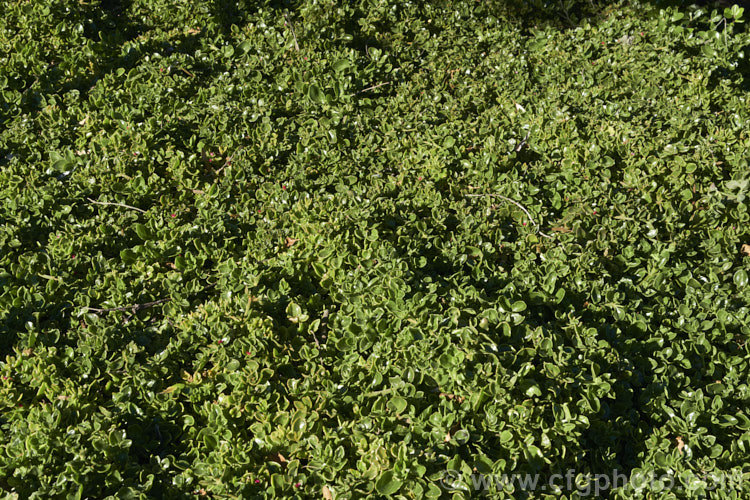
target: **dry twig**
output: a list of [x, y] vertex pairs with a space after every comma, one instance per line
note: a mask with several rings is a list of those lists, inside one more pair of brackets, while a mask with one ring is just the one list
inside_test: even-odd
[[93, 204], [109, 206], [117, 206], [130, 209], [135, 210], [142, 213], [146, 213], [146, 211], [139, 208], [124, 204], [120, 203], [108, 202], [102, 202], [94, 200], [90, 198], [87, 198], [88, 201]]
[[388, 85], [392, 83], [393, 82], [387, 81], [389, 82], [386, 82], [371, 86], [361, 90], [353, 94], [350, 94], [350, 97], [352, 97], [362, 93], [376, 89], [380, 87]]
[[[323, 337], [327, 330], [327, 326], [329, 314], [329, 309], [325, 309], [321, 316], [321, 320], [319, 328]], [[315, 331], [312, 331], [313, 340], [318, 348], [320, 348], [320, 343], [316, 336]]]
[[520, 152], [522, 148], [525, 146], [530, 135], [530, 131], [527, 131], [526, 135], [525, 136], [521, 142], [516, 148], [515, 150], [516, 152]]
[[504, 201], [511, 203], [523, 211], [528, 218], [532, 225], [534, 225], [537, 229], [538, 234], [549, 239], [555, 238], [541, 231], [539, 224], [535, 221], [527, 209], [522, 205], [518, 202], [512, 199], [502, 195], [491, 193], [486, 193], [484, 194], [468, 194], [464, 196], [469, 197], [495, 197], [499, 198]]
[[[172, 299], [168, 297], [144, 303], [127, 306], [123, 306], [107, 308], [103, 308], [85, 307], [86, 311], [97, 313], [105, 313], [121, 311], [131, 311], [132, 314], [127, 317], [124, 321], [125, 324], [130, 321], [135, 315], [139, 311], [157, 306], [171, 301]], [[208, 285], [199, 292], [204, 292], [216, 286], [216, 282]]]
[[289, 26], [292, 33], [294, 39], [295, 47], [296, 51], [299, 52], [300, 50], [295, 31], [291, 22], [288, 18], [286, 14], [284, 14], [285, 21]]
[[170, 298], [163, 298], [158, 300], [150, 302], [128, 306], [124, 306], [108, 308], [100, 308], [86, 307], [87, 311], [90, 311], [100, 313], [105, 313], [119, 311], [130, 311], [135, 312], [168, 302], [172, 299]]

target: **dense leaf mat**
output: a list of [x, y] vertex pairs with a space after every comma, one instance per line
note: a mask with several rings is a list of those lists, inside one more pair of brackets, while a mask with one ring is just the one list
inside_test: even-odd
[[[471, 473], [609, 474], [672, 474], [674, 487], [630, 485], [601, 493], [611, 498], [693, 498], [712, 487], [711, 474], [748, 472], [750, 446], [748, 322], [750, 255], [746, 198], [749, 188], [748, 36], [737, 9], [665, 8], [652, 4], [610, 5], [585, 17], [562, 9], [544, 18], [501, 2], [302, 1], [285, 3], [157, 0], [58, 2], [5, 1], [0, 24], [0, 484], [10, 498], [139, 498], [293, 496], [324, 499], [392, 495], [408, 498], [474, 495]], [[582, 491], [531, 491], [493, 486], [486, 492], [497, 498], [578, 498]], [[715, 498], [747, 498], [750, 481], [714, 491]]]

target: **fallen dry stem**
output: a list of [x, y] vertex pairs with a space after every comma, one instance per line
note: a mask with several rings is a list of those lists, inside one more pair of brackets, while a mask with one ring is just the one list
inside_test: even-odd
[[491, 193], [487, 193], [483, 194], [468, 194], [464, 196], [469, 197], [494, 197], [499, 198], [504, 201], [508, 202], [514, 205], [523, 211], [529, 220], [537, 229], [538, 234], [549, 239], [553, 239], [554, 237], [545, 233], [541, 231], [539, 224], [535, 221], [527, 209], [523, 205], [516, 201], [512, 199], [502, 195]]
[[102, 202], [94, 200], [90, 198], [87, 198], [88, 201], [93, 204], [109, 206], [117, 206], [130, 209], [135, 210], [142, 213], [146, 213], [146, 211], [139, 208], [124, 204], [120, 203], [108, 202]]
[[284, 16], [286, 22], [289, 26], [293, 36], [296, 51], [299, 52], [300, 50], [295, 31], [291, 22], [287, 17], [285, 13]]
[[371, 86], [361, 90], [353, 94], [350, 94], [350, 97], [369, 91], [376, 89], [380, 87], [385, 86], [391, 84], [390, 80], [386, 82]]

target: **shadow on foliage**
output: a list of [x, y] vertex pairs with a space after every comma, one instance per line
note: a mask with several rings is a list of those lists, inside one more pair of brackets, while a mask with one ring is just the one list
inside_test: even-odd
[[[549, 26], [565, 29], [573, 28], [585, 21], [594, 23], [615, 12], [621, 7], [616, 3], [606, 2], [599, 0], [487, 0], [487, 6], [495, 15], [519, 24], [523, 27], [530, 28]], [[750, 1], [742, 0], [648, 0], [644, 3], [659, 8], [675, 7], [682, 9], [688, 9], [697, 6], [721, 10], [734, 4], [744, 7], [750, 6]], [[449, 5], [447, 1], [443, 0], [442, 4]]]
[[[23, 107], [31, 111], [39, 111], [44, 98], [55, 95], [60, 96], [72, 90], [79, 90], [81, 99], [85, 99], [97, 82], [121, 69], [127, 71], [136, 67], [144, 56], [157, 52], [167, 54], [180, 53], [190, 57], [193, 64], [191, 72], [185, 72], [186, 77], [190, 76], [194, 81], [188, 92], [196, 92], [208, 80], [228, 69], [224, 67], [192, 60], [193, 54], [198, 45], [196, 41], [206, 35], [199, 30], [169, 37], [169, 42], [147, 39], [142, 43], [133, 45], [124, 53], [124, 48], [126, 44], [146, 34], [149, 27], [130, 16], [128, 11], [133, 0], [102, 0], [100, 4], [93, 3], [85, 7], [78, 7], [77, 15], [84, 28], [84, 36], [97, 44], [92, 47], [96, 57], [92, 61], [93, 69], [83, 68], [71, 77], [65, 77], [54, 65], [54, 61], [50, 63], [50, 69], [43, 75], [38, 75], [34, 81], [24, 92], [22, 103]], [[240, 12], [230, 8], [231, 2], [217, 0], [214, 4], [214, 15], [221, 30], [229, 30], [231, 24], [239, 22]]]
[[[725, 376], [725, 369], [717, 365], [709, 372], [712, 354], [695, 350], [683, 353], [690, 366], [686, 369], [678, 359], [662, 359], [665, 369], [654, 372], [653, 363], [661, 325], [673, 325], [672, 311], [677, 308], [684, 293], [677, 279], [671, 281], [674, 288], [647, 296], [628, 284], [631, 272], [604, 256], [589, 271], [604, 277], [610, 285], [617, 283], [622, 305], [649, 317], [645, 327], [631, 319], [619, 318], [608, 304], [592, 298], [591, 291], [564, 289], [564, 298], [543, 297], [520, 288], [520, 297], [528, 306], [523, 327], [512, 327], [509, 338], [492, 326], [483, 334], [497, 344], [496, 352], [480, 352], [464, 365], [465, 376], [478, 382], [483, 364], [499, 364], [511, 372], [520, 370], [530, 363], [536, 366], [535, 379], [544, 394], [556, 394], [538, 402], [552, 423], [561, 404], [569, 404], [588, 416], [588, 425], [577, 425], [575, 432], [582, 434], [575, 443], [569, 440], [552, 443], [555, 448], [566, 447], [572, 455], [577, 472], [612, 476], [614, 470], [628, 477], [634, 469], [651, 461], [649, 441], [669, 425], [663, 407], [670, 404], [667, 394], [677, 394], [689, 387], [703, 388]], [[478, 298], [465, 300], [464, 307], [478, 312], [503, 299], [510, 284], [510, 272], [516, 264], [511, 249], [501, 250], [484, 257], [484, 262], [468, 259], [462, 264], [444, 252], [452, 234], [461, 224], [456, 215], [435, 221], [429, 207], [419, 207], [405, 202], [390, 210], [377, 209], [368, 216], [366, 226], [378, 229], [380, 242], [390, 242], [394, 251], [409, 263], [406, 301], [417, 295], [436, 297], [432, 313], [446, 315], [452, 304], [446, 300], [459, 286], [463, 290], [476, 290]], [[458, 453], [470, 466], [477, 457], [471, 442], [457, 448], [414, 434], [410, 437], [415, 447], [437, 455]], [[571, 353], [566, 363], [556, 363], [540, 351], [530, 356], [521, 356], [521, 346], [531, 347], [530, 332], [537, 330], [553, 341], [553, 347]], [[446, 397], [434, 379], [427, 375], [415, 388], [425, 394], [423, 399], [413, 401], [419, 413], [440, 407]], [[492, 461], [513, 459], [497, 435], [485, 435], [482, 451]], [[698, 266], [709, 258], [694, 249], [690, 241], [682, 240], [675, 251], [675, 259]], [[735, 324], [715, 347], [729, 353], [737, 353], [741, 331]], [[591, 369], [593, 363], [598, 373], [611, 375], [611, 389], [596, 397], [591, 392], [597, 383]], [[565, 475], [565, 470], [531, 460], [527, 463], [533, 473]], [[511, 220], [501, 226], [503, 241], [510, 243], [521, 236]], [[459, 329], [476, 322], [475, 314], [461, 310], [456, 325]], [[411, 214], [436, 230], [428, 241], [414, 223]], [[545, 362], [556, 364], [562, 373], [559, 377], [545, 376], [542, 367]], [[673, 342], [681, 344], [691, 338], [689, 331], [675, 327], [677, 332]], [[698, 422], [713, 432], [721, 432], [707, 414]], [[586, 361], [578, 361], [573, 354], [581, 349], [581, 341], [589, 347]], [[353, 235], [361, 221], [352, 221], [341, 229]], [[479, 279], [481, 266], [486, 271], [496, 270], [490, 279]], [[335, 364], [335, 348], [320, 355]], [[483, 428], [483, 412], [477, 411], [475, 429]], [[512, 388], [515, 400], [526, 399], [521, 389]], [[573, 327], [567, 312], [573, 312], [579, 320], [579, 326]], [[431, 465], [437, 471], [446, 466], [438, 460]], [[423, 268], [415, 264], [418, 257], [427, 259]], [[738, 301], [726, 307], [737, 310], [742, 304]], [[665, 300], [672, 302], [674, 308], [662, 307]], [[609, 498], [609, 492], [602, 492], [602, 498]]]
[[[581, 462], [593, 473], [610, 473], [614, 468], [628, 474], [646, 450], [646, 441], [655, 428], [664, 424], [652, 421], [650, 416], [667, 383], [651, 372], [648, 355], [641, 344], [637, 350], [630, 341], [642, 334], [627, 322], [616, 320], [603, 308], [589, 308], [589, 294], [566, 289], [562, 303], [523, 297], [529, 305], [527, 319], [530, 325], [564, 339], [569, 324], [555, 312], [564, 309], [580, 312], [582, 323], [596, 328], [598, 337], [610, 343], [620, 354], [620, 360], [612, 360], [601, 354], [590, 354], [602, 372], [615, 374], [614, 397], [601, 397], [601, 407], [585, 432], [578, 454]], [[412, 268], [407, 299], [417, 293], [431, 294], [426, 277], [437, 286], [437, 297], [445, 298], [455, 286], [451, 277], [467, 276], [467, 285], [477, 290], [483, 301], [492, 302], [500, 299], [509, 280], [499, 277], [485, 281], [474, 278], [473, 267], [480, 264], [470, 261], [458, 266], [435, 246], [417, 245], [419, 255], [428, 260], [424, 268]], [[175, 415], [133, 414], [123, 416], [122, 425], [134, 441], [133, 456], [144, 471], [157, 468], [150, 461], [153, 456], [178, 455], [188, 451], [181, 439], [181, 429], [170, 423], [176, 420]], [[64, 84], [53, 72], [38, 81], [40, 89], [36, 98], [75, 89], [84, 93], [100, 79], [120, 68], [133, 69], [142, 54], [158, 50], [182, 50], [189, 55], [196, 37], [184, 35], [166, 48], [163, 43], [148, 42], [137, 52], [104, 60], [95, 75], [82, 75]], [[127, 17], [128, 1], [106, 0], [94, 14], [94, 20], [86, 29], [91, 39], [102, 43], [106, 54], [119, 54], [124, 43], [138, 35], [144, 28]], [[604, 9], [591, 2], [574, 2], [572, 8], [531, 9], [532, 2], [496, 2], [496, 5], [520, 21], [568, 25], [601, 15]], [[413, 213], [431, 223], [429, 207], [404, 206], [393, 212], [375, 211], [367, 222], [369, 227], [377, 228], [383, 239], [391, 242], [395, 250], [405, 256], [413, 247], [400, 242], [396, 230], [403, 227], [410, 242], [424, 240], [402, 214]], [[64, 297], [40, 310], [36, 306], [16, 307], [1, 321], [0, 330], [17, 331], [39, 311], [41, 320], [48, 327], [59, 322], [62, 331], [70, 328], [70, 319], [63, 311], [69, 307]], [[512, 369], [521, 368], [508, 347], [528, 342], [517, 328], [508, 339], [495, 329], [487, 332], [501, 347], [499, 357]], [[311, 298], [319, 295], [331, 307], [331, 299], [317, 280], [311, 275], [285, 277], [294, 290]], [[221, 29], [228, 32], [244, 13], [234, 2], [215, 0], [212, 5]], [[49, 238], [50, 227], [30, 227], [18, 236], [22, 244], [31, 248], [42, 236]], [[165, 128], [164, 135], [186, 143], [194, 133], [188, 124], [173, 123]], [[427, 378], [420, 388], [426, 395], [422, 405], [437, 407], [442, 400], [433, 380]], [[510, 251], [499, 252], [486, 264], [509, 270], [516, 264]], [[160, 350], [169, 343], [167, 334], [139, 333], [143, 343], [153, 343], [152, 350]], [[460, 221], [454, 214], [439, 222], [447, 238], [458, 228]], [[236, 224], [227, 218], [228, 232], [240, 236], [256, 229], [251, 225]], [[191, 69], [204, 78], [220, 73], [226, 68], [198, 65]], [[502, 225], [505, 241], [512, 242], [520, 236], [511, 222]], [[0, 353], [7, 354], [16, 342], [17, 336], [5, 334], [2, 338]], [[417, 446], [442, 453], [447, 447], [414, 437]], [[467, 372], [473, 372], [481, 362], [496, 362], [498, 357], [487, 355], [467, 363]], [[281, 324], [286, 303], [275, 304], [267, 311]], [[87, 253], [92, 255], [97, 251], [114, 254], [124, 241], [118, 240], [109, 248], [91, 248]], [[701, 377], [702, 360], [696, 353], [689, 376]], [[166, 496], [179, 493], [165, 482], [152, 493]], [[278, 377], [290, 378], [300, 376], [294, 366], [284, 366]], [[497, 440], [493, 460], [508, 458], [504, 445]], [[603, 259], [598, 265], [616, 276], [623, 272]], [[133, 333], [129, 328], [123, 328], [113, 335], [116, 340], [123, 340]], [[351, 403], [340, 401], [342, 415], [353, 415]], [[558, 390], [559, 380], [541, 380], [547, 389]], [[534, 153], [526, 149], [518, 161], [535, 161]], [[471, 444], [458, 450], [468, 461], [472, 458]], [[294, 9], [292, 2], [274, 2], [277, 8]], [[332, 366], [336, 360], [331, 352], [320, 356]], [[677, 248], [682, 260], [689, 261], [687, 248]], [[470, 317], [462, 313], [458, 326], [467, 326]], [[705, 384], [722, 374], [705, 374]], [[657, 326], [669, 318], [657, 317], [651, 320]], [[10, 286], [12, 278], [2, 278], [1, 285]], [[575, 394], [582, 388], [573, 386], [567, 389]], [[374, 43], [369, 38], [360, 38], [359, 43]], [[698, 255], [692, 258], [701, 263], [706, 256]], [[197, 88], [197, 83], [186, 90], [186, 94]], [[442, 301], [443, 313], [450, 306]], [[576, 347], [571, 340], [564, 348]], [[353, 222], [348, 229], [353, 233], [356, 228]], [[657, 299], [645, 299], [647, 305]], [[111, 32], [103, 38], [98, 33]], [[639, 298], [631, 293], [630, 301]]]

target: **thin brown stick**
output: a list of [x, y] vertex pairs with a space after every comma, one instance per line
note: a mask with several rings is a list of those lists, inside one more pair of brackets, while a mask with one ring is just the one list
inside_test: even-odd
[[189, 76], [194, 78], [196, 76], [191, 72], [189, 71], [184, 68], [180, 67], [179, 69]]
[[293, 36], [296, 51], [299, 52], [300, 50], [295, 31], [291, 22], [287, 17], [285, 13], [284, 16], [286, 22], [289, 26]]
[[[130, 311], [133, 313], [125, 319], [126, 323], [139, 311], [160, 305], [171, 301], [171, 297], [166, 297], [154, 301], [138, 304], [108, 308], [101, 308], [85, 307], [86, 310], [97, 313], [105, 313], [121, 311]], [[216, 282], [208, 285], [199, 292], [198, 293], [204, 292], [216, 286]]]
[[[327, 329], [327, 325], [329, 314], [329, 309], [325, 309], [321, 316], [321, 321], [319, 326], [322, 336], [325, 335]], [[315, 343], [318, 348], [320, 348], [320, 343], [314, 331], [312, 331], [312, 336]]]
[[31, 89], [35, 84], [39, 82], [39, 79], [37, 78], [21, 93], [23, 95]]
[[495, 197], [499, 198], [504, 201], [508, 202], [514, 205], [523, 211], [529, 220], [537, 229], [538, 234], [542, 236], [551, 239], [555, 238], [541, 231], [539, 224], [535, 221], [527, 209], [522, 205], [518, 202], [512, 199], [502, 195], [493, 193], [486, 193], [484, 194], [468, 194], [464, 196], [469, 197]]
[[350, 94], [350, 98], [351, 97], [358, 95], [358, 94], [373, 90], [383, 86], [389, 85], [393, 82], [387, 81], [389, 82], [386, 82], [371, 86], [361, 90], [353, 94]]
[[517, 147], [515, 150], [516, 152], [520, 152], [521, 150], [526, 144], [530, 134], [530, 130], [529, 132], [528, 130], [525, 136], [521, 142]]
[[231, 163], [235, 156], [240, 152], [246, 148], [244, 146], [236, 151], [229, 157], [225, 160], [224, 165], [215, 172], [214, 175], [217, 176], [227, 167], [231, 165]]
[[311, 331], [312, 336], [315, 343], [318, 348], [320, 348], [320, 343], [318, 340], [316, 335], [314, 331]]
[[158, 300], [150, 302], [128, 306], [124, 306], [108, 308], [98, 308], [86, 307], [87, 311], [90, 311], [98, 313], [105, 313], [119, 311], [131, 311], [135, 313], [141, 310], [153, 307], [170, 301], [172, 298], [163, 298]]
[[88, 201], [93, 204], [109, 206], [117, 206], [130, 209], [135, 210], [142, 213], [147, 213], [146, 211], [139, 208], [124, 204], [120, 203], [108, 202], [102, 202], [94, 200], [90, 198], [87, 198]]

